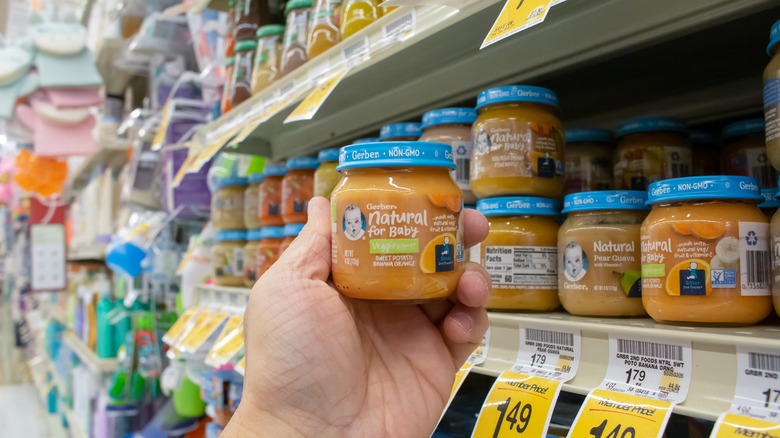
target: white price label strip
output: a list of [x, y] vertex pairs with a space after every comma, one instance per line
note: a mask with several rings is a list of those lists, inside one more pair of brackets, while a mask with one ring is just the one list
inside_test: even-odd
[[370, 50], [369, 39], [367, 36], [357, 40], [357, 41], [343, 49], [342, 54], [343, 59], [347, 67], [352, 67], [367, 61], [370, 59]]
[[765, 420], [776, 421], [780, 420], [780, 351], [738, 346], [737, 351], [737, 368], [738, 372], [735, 396], [730, 412], [737, 414], [746, 415]]
[[690, 341], [654, 339], [610, 335], [609, 342], [610, 353], [607, 374], [600, 387], [609, 390], [680, 403], [685, 400], [690, 384], [692, 357]]
[[571, 380], [576, 374], [579, 362], [581, 338], [579, 330], [562, 330], [558, 328], [552, 329], [537, 325], [533, 328], [520, 328], [520, 346], [513, 370], [522, 373], [556, 380], [565, 381]]
[[488, 357], [490, 341], [491, 332], [490, 325], [485, 333], [481, 342], [479, 346], [475, 350], [469, 358], [468, 361], [474, 365], [480, 365], [484, 363]]
[[386, 45], [403, 41], [414, 35], [416, 27], [416, 16], [414, 10], [411, 10], [397, 19], [388, 24], [383, 27], [383, 40]]

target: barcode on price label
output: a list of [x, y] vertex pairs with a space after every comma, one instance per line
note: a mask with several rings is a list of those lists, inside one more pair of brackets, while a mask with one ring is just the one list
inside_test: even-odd
[[623, 339], [617, 339], [617, 351], [620, 353], [637, 354], [636, 355], [666, 359], [679, 361], [683, 361], [683, 347], [675, 345], [671, 345]]
[[780, 418], [780, 351], [776, 350], [737, 346], [737, 380], [734, 400], [728, 412], [735, 414], [745, 415], [755, 418], [777, 422]]
[[370, 59], [369, 41], [368, 37], [363, 37], [343, 50], [342, 55], [345, 62], [348, 66], [354, 66]]
[[518, 353], [513, 370], [521, 373], [565, 382], [573, 378], [576, 374], [580, 358], [580, 331], [548, 327], [532, 327], [524, 328], [520, 327], [520, 343]]
[[546, 343], [570, 346], [574, 346], [574, 334], [568, 333], [528, 328], [530, 329], [525, 329], [526, 335], [526, 339], [528, 340]]
[[749, 368], [775, 372], [780, 372], [780, 356], [776, 355], [758, 353], [748, 352], [748, 360]]
[[413, 9], [399, 18], [388, 24], [383, 27], [384, 40], [385, 44], [400, 42], [412, 36], [415, 31], [415, 14]]

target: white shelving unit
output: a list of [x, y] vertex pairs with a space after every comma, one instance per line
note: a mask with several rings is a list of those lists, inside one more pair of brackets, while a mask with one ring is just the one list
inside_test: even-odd
[[99, 374], [112, 372], [116, 370], [119, 364], [117, 359], [101, 359], [74, 333], [68, 330], [63, 336], [64, 343], [69, 346], [84, 364], [94, 373]]

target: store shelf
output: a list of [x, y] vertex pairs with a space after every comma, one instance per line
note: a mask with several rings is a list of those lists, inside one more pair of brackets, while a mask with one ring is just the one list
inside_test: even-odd
[[201, 304], [206, 301], [217, 301], [223, 303], [230, 303], [234, 305], [244, 305], [247, 301], [252, 289], [243, 287], [232, 287], [213, 285], [200, 285], [195, 288], [195, 293], [193, 299], [193, 304]]
[[63, 336], [63, 340], [66, 345], [68, 345], [84, 364], [94, 373], [99, 374], [113, 372], [118, 368], [118, 361], [115, 359], [100, 359], [74, 332], [68, 331]]
[[[694, 123], [761, 111], [761, 71], [768, 60], [764, 52], [770, 24], [780, 13], [776, 2], [769, 0], [660, 0], [598, 0], [560, 3], [551, 10], [544, 23], [480, 51], [480, 45], [504, 2], [497, 0], [473, 1], [459, 11], [444, 6], [430, 5], [402, 7], [302, 67], [216, 121], [201, 129], [198, 136], [203, 146], [262, 114], [264, 104], [280, 90], [309, 80], [311, 74], [340, 61], [343, 49], [368, 36], [372, 58], [353, 69], [334, 91], [312, 121], [282, 124], [293, 105], [259, 126], [237, 150], [280, 158], [304, 155], [325, 147], [340, 146], [352, 139], [376, 131], [383, 123], [419, 117], [425, 110], [455, 104], [473, 103], [478, 92], [486, 87], [514, 83], [533, 83], [550, 87], [560, 94], [565, 126], [574, 127], [592, 125], [612, 127], [625, 118], [659, 112], [685, 118]], [[412, 10], [416, 13], [415, 34], [399, 44], [382, 45], [383, 27]]]
[[85, 432], [83, 427], [78, 421], [73, 412], [65, 403], [60, 402], [58, 405], [59, 409], [66, 419], [68, 424], [68, 428], [70, 432], [72, 438], [89, 438], [89, 435]]
[[490, 312], [491, 340], [488, 359], [483, 365], [474, 367], [475, 372], [496, 376], [513, 365], [519, 346], [519, 328], [531, 328], [541, 325], [553, 328], [580, 329], [582, 337], [581, 346], [582, 356], [576, 377], [564, 385], [563, 390], [584, 395], [600, 384], [606, 373], [609, 352], [608, 341], [609, 334], [641, 336], [692, 341], [692, 383], [685, 402], [675, 408], [675, 413], [710, 420], [714, 420], [729, 408], [734, 394], [737, 374], [736, 346], [750, 346], [780, 350], [780, 326], [759, 326], [744, 328], [715, 328], [663, 325], [654, 323], [651, 319], [595, 318], [578, 317], [561, 313], [532, 315], [524, 314], [503, 314]]

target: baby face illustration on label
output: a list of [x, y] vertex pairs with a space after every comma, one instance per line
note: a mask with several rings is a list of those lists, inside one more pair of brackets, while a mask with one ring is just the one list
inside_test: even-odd
[[480, 130], [477, 134], [475, 140], [475, 146], [479, 153], [487, 153], [490, 149], [491, 145], [491, 141], [488, 134], [484, 130]]
[[587, 257], [581, 245], [574, 241], [570, 241], [564, 249], [564, 274], [568, 281], [579, 281], [587, 274], [588, 262]]
[[342, 226], [346, 237], [350, 240], [354, 241], [362, 238], [365, 232], [365, 224], [366, 222], [365, 217], [359, 207], [355, 204], [351, 204], [347, 206], [344, 214]]

